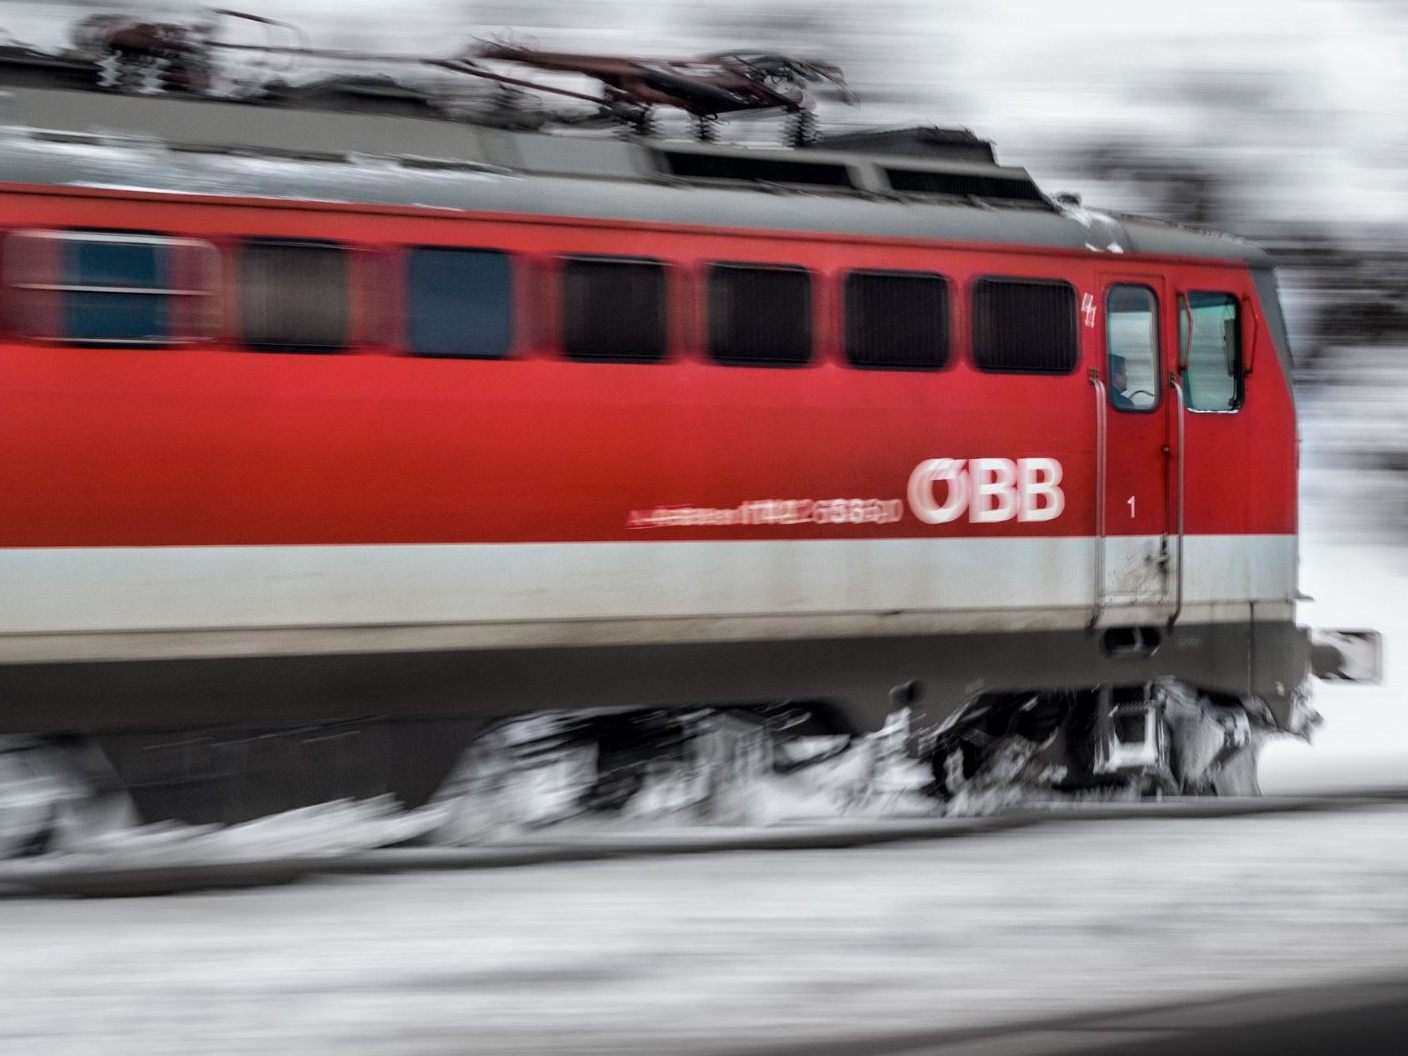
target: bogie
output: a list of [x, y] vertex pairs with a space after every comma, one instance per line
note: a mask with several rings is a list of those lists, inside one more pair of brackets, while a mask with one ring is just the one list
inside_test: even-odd
[[937, 793], [949, 800], [962, 791], [1016, 783], [1036, 793], [1143, 795], [1158, 794], [1256, 794], [1256, 758], [1261, 743], [1275, 728], [1261, 702], [1203, 693], [1175, 681], [1164, 681], [1065, 693], [1002, 694], [976, 700], [960, 712], [935, 736], [930, 754]]

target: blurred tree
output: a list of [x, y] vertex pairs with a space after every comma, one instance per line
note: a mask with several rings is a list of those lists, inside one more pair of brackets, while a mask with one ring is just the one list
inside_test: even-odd
[[1132, 140], [1114, 139], [1074, 152], [1078, 165], [1095, 178], [1115, 182], [1126, 182], [1136, 185], [1144, 202], [1142, 207], [1154, 216], [1171, 221], [1210, 227], [1228, 226], [1229, 219], [1224, 205], [1231, 176], [1219, 168], [1214, 160]]
[[[936, 70], [935, 59], [955, 44], [945, 24], [946, 17], [969, 0], [876, 0], [863, 5], [847, 0], [716, 0], [711, 4], [681, 9], [674, 22], [680, 34], [708, 50], [762, 48], [816, 57], [840, 64], [866, 108], [861, 123], [873, 125], [913, 119], [917, 110], [929, 122], [959, 111], [952, 103], [956, 89]], [[835, 112], [831, 119], [852, 121]]]

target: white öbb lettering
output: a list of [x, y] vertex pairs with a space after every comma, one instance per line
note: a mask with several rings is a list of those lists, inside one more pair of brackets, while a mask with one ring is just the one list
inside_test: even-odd
[[925, 461], [916, 467], [909, 480], [908, 501], [916, 517], [927, 524], [941, 524], [954, 521], [966, 514], [972, 523], [999, 523], [1015, 519], [1024, 522], [1049, 522], [1059, 517], [1064, 510], [1065, 498], [1060, 486], [1063, 474], [1061, 463], [1054, 458], [1026, 458], [1015, 461], [1001, 458], [956, 459], [938, 458]]

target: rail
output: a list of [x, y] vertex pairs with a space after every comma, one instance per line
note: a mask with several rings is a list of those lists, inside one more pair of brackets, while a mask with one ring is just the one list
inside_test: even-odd
[[50, 859], [23, 860], [0, 865], [0, 898], [67, 897], [121, 897], [280, 885], [319, 876], [370, 876], [412, 872], [477, 870], [629, 858], [651, 858], [744, 851], [831, 850], [969, 837], [1055, 824], [1215, 818], [1375, 809], [1408, 802], [1408, 788], [1396, 787], [1309, 796], [1273, 796], [1258, 798], [1176, 798], [1133, 803], [1037, 802], [998, 814], [971, 816], [900, 816], [862, 821], [797, 822], [747, 830], [708, 830], [653, 834], [595, 834], [575, 839], [492, 844], [461, 848], [431, 847], [364, 850], [321, 856], [275, 855], [214, 862], [133, 863], [90, 861], [76, 865]]

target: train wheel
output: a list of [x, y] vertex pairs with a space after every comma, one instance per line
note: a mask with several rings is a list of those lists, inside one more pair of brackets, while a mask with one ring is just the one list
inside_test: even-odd
[[966, 740], [956, 739], [938, 744], [930, 758], [934, 779], [932, 788], [935, 794], [945, 801], [952, 799], [978, 775], [983, 761], [983, 752], [978, 746]]
[[1220, 765], [1210, 784], [1211, 794], [1219, 796], [1242, 797], [1259, 797], [1261, 793], [1258, 776], [1259, 754], [1259, 745], [1253, 742], [1236, 751]]
[[599, 762], [597, 779], [582, 794], [579, 804], [583, 810], [595, 813], [618, 813], [641, 792], [645, 785], [647, 766], [643, 760], [630, 760], [623, 763]]
[[0, 738], [0, 859], [41, 854], [59, 847], [80, 847], [89, 839], [132, 824], [129, 801], [116, 789], [98, 792], [100, 782], [94, 780], [92, 749], [86, 745], [69, 746], [28, 738]]

